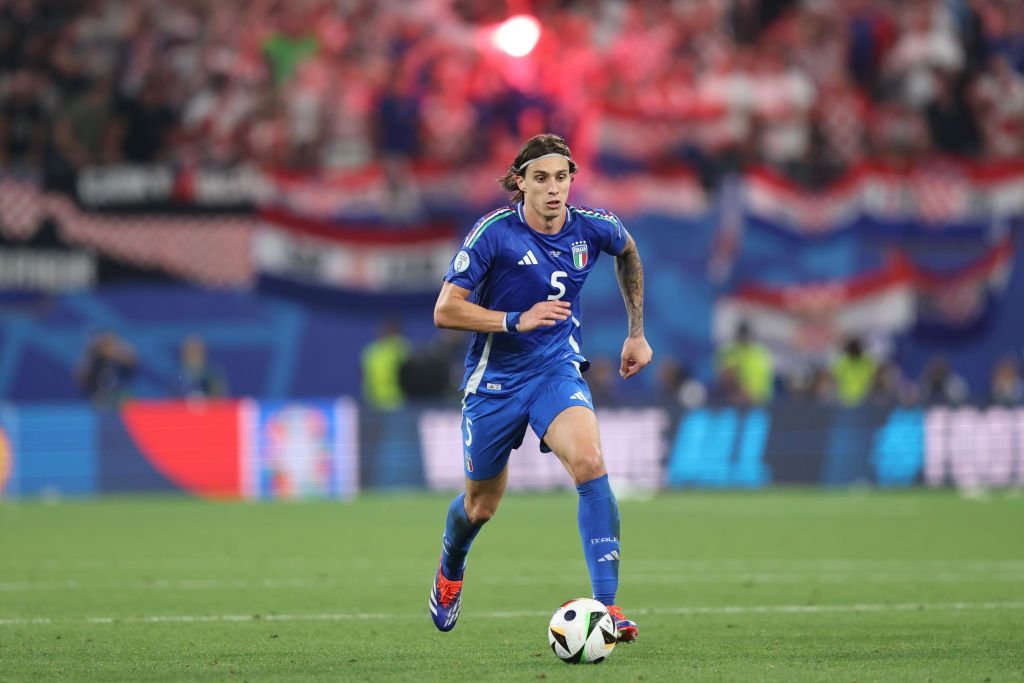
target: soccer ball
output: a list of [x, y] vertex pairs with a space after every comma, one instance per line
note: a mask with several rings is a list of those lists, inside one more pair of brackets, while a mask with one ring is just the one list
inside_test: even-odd
[[605, 605], [594, 599], [581, 598], [568, 601], [558, 608], [550, 620], [548, 631], [548, 638], [551, 649], [562, 661], [572, 664], [591, 663], [601, 663], [611, 653], [617, 641], [615, 624]]

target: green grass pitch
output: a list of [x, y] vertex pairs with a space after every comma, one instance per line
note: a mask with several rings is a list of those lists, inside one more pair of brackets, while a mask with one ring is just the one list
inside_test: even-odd
[[448, 681], [537, 680], [681, 681], [1024, 681], [1024, 497], [1002, 492], [980, 501], [944, 491], [867, 492], [779, 490], [763, 492], [681, 492], [621, 503], [623, 544], [619, 602], [640, 625], [640, 641], [619, 647], [600, 666], [574, 667], [563, 664], [548, 649], [545, 629], [550, 613], [564, 600], [590, 594], [576, 526], [574, 495], [509, 493], [493, 523], [480, 534], [470, 557], [460, 622], [449, 635], [435, 632], [426, 609], [448, 497], [423, 494], [370, 495], [348, 503], [218, 503], [182, 498], [121, 498], [81, 501], [0, 503], [0, 680]]

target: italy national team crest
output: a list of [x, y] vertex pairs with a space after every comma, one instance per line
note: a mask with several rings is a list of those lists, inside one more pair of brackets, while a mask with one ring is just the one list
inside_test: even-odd
[[585, 268], [589, 261], [588, 254], [588, 249], [587, 242], [574, 242], [572, 245], [572, 250], [574, 266], [578, 270]]

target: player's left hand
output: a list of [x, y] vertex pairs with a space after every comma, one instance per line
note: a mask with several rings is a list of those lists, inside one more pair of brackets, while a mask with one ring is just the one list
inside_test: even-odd
[[642, 369], [649, 364], [654, 353], [643, 335], [637, 337], [628, 337], [624, 343], [621, 356], [621, 364], [619, 373], [622, 378], [627, 379], [636, 374]]

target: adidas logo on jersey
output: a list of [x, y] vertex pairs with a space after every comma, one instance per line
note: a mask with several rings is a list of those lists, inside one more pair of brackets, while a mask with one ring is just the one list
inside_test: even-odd
[[574, 400], [580, 400], [586, 403], [590, 403], [589, 402], [585, 395], [581, 391], [577, 391], [579, 392], [574, 393], [570, 398]]
[[612, 552], [608, 553], [601, 558], [598, 559], [598, 562], [618, 561], [620, 559], [619, 556], [618, 550], [613, 550]]
[[528, 250], [525, 256], [517, 262], [520, 265], [537, 265], [538, 261], [532, 251], [533, 250]]

